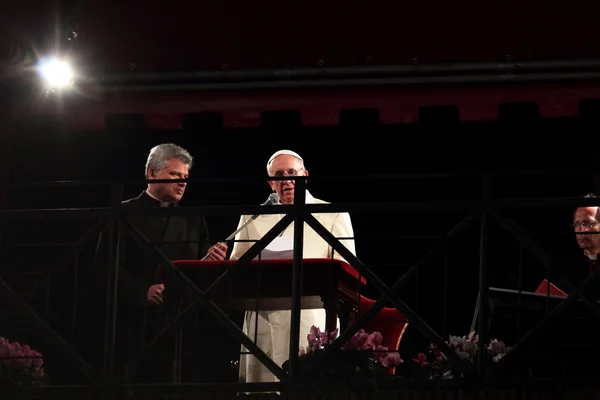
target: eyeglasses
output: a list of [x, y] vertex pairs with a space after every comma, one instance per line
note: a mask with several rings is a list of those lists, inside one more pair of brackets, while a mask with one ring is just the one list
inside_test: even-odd
[[290, 176], [294, 177], [299, 175], [299, 173], [304, 169], [302, 168], [298, 169], [300, 170], [292, 169], [280, 170], [276, 171], [273, 175], [275, 177], [279, 177]]
[[587, 229], [591, 229], [595, 227], [598, 223], [597, 221], [593, 221], [585, 220], [583, 221], [577, 221], [572, 224], [571, 227], [575, 229], [579, 228], [579, 227]]

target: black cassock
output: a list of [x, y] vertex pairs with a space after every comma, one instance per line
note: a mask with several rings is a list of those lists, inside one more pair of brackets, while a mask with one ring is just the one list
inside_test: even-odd
[[[116, 335], [116, 371], [160, 331], [167, 324], [169, 316], [169, 307], [152, 305], [147, 303], [147, 292], [151, 285], [162, 283], [157, 257], [144, 250], [128, 232], [121, 230], [119, 257], [118, 311]], [[157, 243], [157, 247], [170, 261], [197, 259], [204, 257], [210, 245], [207, 223], [202, 215], [172, 215], [168, 217], [158, 214], [141, 214], [129, 215], [127, 219], [150, 243]], [[137, 364], [126, 372], [126, 379], [142, 383], [171, 381], [174, 344], [171, 334]], [[140, 196], [123, 202], [122, 207], [124, 211], [152, 209], [160, 208], [160, 203], [144, 192]], [[97, 252], [97, 260], [104, 271], [108, 265], [109, 229], [100, 235]]]
[[[570, 288], [566, 281], [567, 279], [572, 285], [579, 286], [597, 269], [597, 263], [596, 259], [592, 260], [587, 257], [582, 255], [578, 259], [563, 263], [559, 266], [557, 266], [549, 272], [550, 281], [566, 293], [570, 294], [571, 292]], [[592, 296], [597, 290], [599, 284], [593, 284], [588, 286], [586, 293]]]

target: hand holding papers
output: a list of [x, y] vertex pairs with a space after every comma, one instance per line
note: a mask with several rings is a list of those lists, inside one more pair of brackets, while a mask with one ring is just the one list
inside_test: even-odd
[[293, 237], [276, 237], [261, 253], [261, 259], [265, 260], [270, 259], [293, 259]]

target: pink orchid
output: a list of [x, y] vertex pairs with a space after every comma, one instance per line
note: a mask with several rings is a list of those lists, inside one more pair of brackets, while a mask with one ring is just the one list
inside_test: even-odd
[[471, 342], [476, 343], [478, 342], [478, 335], [474, 332], [472, 332], [468, 335], [467, 340]]
[[338, 334], [338, 330], [337, 328], [328, 335], [327, 332], [321, 332], [320, 337], [321, 342], [323, 345], [327, 345], [328, 344], [337, 338]]
[[348, 350], [358, 350], [363, 349], [366, 345], [370, 335], [361, 329], [343, 346], [343, 349]]
[[[384, 367], [388, 368], [397, 366], [403, 362], [398, 352], [390, 352], [387, 347], [383, 346], [383, 338], [380, 332], [374, 332], [370, 334], [361, 329], [345, 344], [342, 346], [342, 350], [358, 351], [363, 350], [374, 351], [373, 359], [380, 363]], [[312, 325], [310, 332], [307, 336], [308, 345], [305, 351], [302, 347], [299, 353], [301, 355], [320, 350], [323, 346], [327, 345], [337, 338], [338, 334], [338, 328], [330, 333], [320, 331], [318, 327]]]
[[[479, 338], [476, 332], [471, 332], [465, 336], [449, 336], [448, 345], [458, 356], [474, 365], [478, 351]], [[423, 366], [429, 365], [432, 372], [431, 379], [437, 378], [442, 379], [453, 379], [454, 375], [452, 369], [446, 362], [447, 358], [445, 354], [441, 353], [433, 343], [429, 348], [429, 354], [434, 356], [433, 362], [429, 357], [429, 364], [425, 363], [426, 357], [421, 353], [413, 361]], [[486, 349], [487, 354], [495, 364], [512, 349], [496, 338], [490, 340]]]
[[306, 352], [316, 351], [327, 345], [337, 338], [338, 333], [338, 329], [336, 329], [332, 332], [328, 334], [326, 331], [322, 331], [317, 327], [313, 325], [310, 330], [309, 334], [307, 336], [308, 346]]
[[367, 339], [365, 348], [369, 348], [375, 350], [382, 344], [383, 340], [382, 336], [380, 332], [374, 332], [369, 335]]
[[40, 378], [44, 376], [43, 363], [42, 354], [34, 350], [28, 345], [22, 345], [18, 342], [11, 342], [5, 338], [0, 337], [0, 365], [4, 365], [8, 367], [9, 374], [19, 376], [24, 376], [27, 374], [35, 378]]
[[387, 368], [394, 367], [398, 366], [404, 362], [400, 356], [401, 355], [397, 352], [388, 352], [386, 353], [379, 353], [383, 355], [381, 356], [380, 356], [378, 360], [381, 364], [382, 366]]
[[427, 355], [424, 353], [418, 353], [417, 358], [413, 359], [413, 361], [422, 366], [428, 366], [429, 364], [429, 362], [427, 360]]
[[[387, 367], [394, 367], [404, 362], [400, 357], [399, 353], [391, 351], [388, 351], [388, 348], [379, 344], [374, 344], [371, 348], [366, 350], [370, 350], [374, 351], [374, 359], [379, 362], [382, 366]], [[381, 335], [379, 332], [374, 332], [379, 335], [374, 335], [375, 341], [371, 343], [377, 343]]]

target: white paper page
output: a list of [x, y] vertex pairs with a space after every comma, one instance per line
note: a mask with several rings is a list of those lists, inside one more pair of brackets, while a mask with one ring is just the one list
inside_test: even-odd
[[261, 253], [261, 259], [267, 260], [268, 259], [293, 259], [293, 237], [276, 237]]

